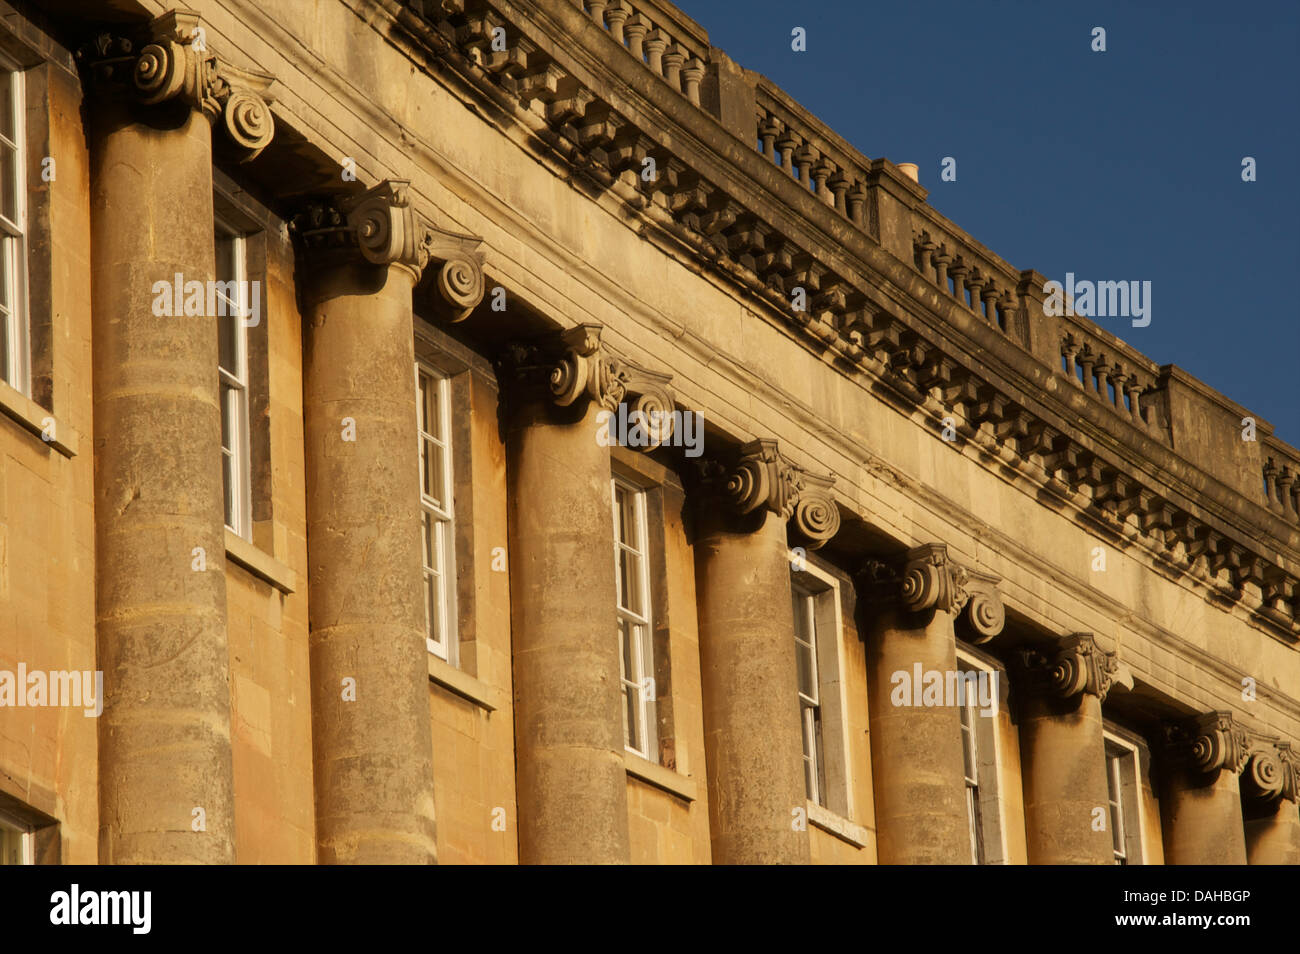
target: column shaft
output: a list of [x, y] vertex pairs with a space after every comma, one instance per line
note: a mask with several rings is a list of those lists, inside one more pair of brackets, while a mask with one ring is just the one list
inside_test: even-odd
[[609, 451], [597, 441], [597, 401], [580, 400], [569, 408], [551, 408], [540, 402], [521, 407], [511, 421], [507, 442], [513, 658], [520, 861], [527, 864], [625, 864], [629, 858], [627, 786], [622, 733]]
[[430, 715], [421, 548], [418, 446], [412, 317], [412, 272], [405, 267], [355, 264], [320, 270], [306, 282], [310, 324], [305, 336], [304, 409], [306, 446], [310, 645], [318, 852], [322, 863], [428, 863], [436, 861]]
[[234, 859], [233, 775], [231, 758], [217, 333], [215, 317], [184, 315], [183, 301], [172, 301], [173, 316], [154, 314], [154, 284], [213, 279], [211, 128], [205, 116], [187, 109], [178, 125], [158, 130], [137, 122], [124, 104], [96, 103], [92, 155], [92, 228], [97, 624], [99, 663], [105, 674], [105, 708], [99, 725], [100, 861], [104, 863], [228, 863]]
[[1230, 865], [1245, 864], [1247, 860], [1241, 806], [1238, 774], [1225, 768], [1208, 773], [1185, 767], [1170, 767], [1161, 805], [1165, 860], [1169, 865]]
[[972, 861], [965, 789], [960, 709], [946, 705], [923, 707], [893, 705], [891, 677], [897, 672], [912, 673], [919, 662], [923, 671], [952, 672], [957, 666], [953, 616], [941, 610], [914, 612], [881, 603], [874, 611], [867, 647], [869, 716], [879, 864], [967, 864]]
[[[1032, 691], [1027, 695], [1020, 717], [1021, 758], [1026, 828], [1027, 855], [1029, 864], [1109, 864], [1114, 862], [1100, 699], [1087, 691], [1064, 701]], [[1104, 811], [1105, 829], [1098, 831], [1093, 826], [1094, 810], [1099, 808]]]
[[795, 824], [806, 811], [806, 790], [802, 770], [802, 746], [786, 520], [766, 507], [750, 518], [763, 520], [754, 532], [736, 532], [705, 516], [695, 545], [704, 722], [713, 861], [724, 864], [807, 864], [811, 855], [806, 824]]
[[1281, 799], [1274, 812], [1245, 821], [1245, 834], [1248, 863], [1254, 865], [1279, 865], [1300, 866], [1300, 813], [1294, 800]]

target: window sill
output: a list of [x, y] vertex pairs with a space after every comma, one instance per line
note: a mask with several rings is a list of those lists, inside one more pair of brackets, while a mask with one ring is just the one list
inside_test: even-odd
[[264, 552], [256, 546], [240, 537], [227, 527], [225, 531], [225, 546], [227, 558], [251, 573], [287, 595], [294, 592], [297, 584], [294, 572], [284, 564]]
[[[78, 435], [70, 425], [58, 423], [48, 411], [6, 383], [0, 380], [0, 412], [13, 420], [43, 442], [69, 459], [78, 454]], [[53, 424], [56, 438], [46, 439], [44, 432], [48, 424]]]
[[697, 796], [696, 782], [690, 777], [659, 765], [631, 752], [625, 750], [623, 754], [627, 774], [661, 789], [688, 802], [696, 800]]
[[866, 848], [869, 840], [869, 833], [867, 829], [815, 803], [807, 801], [808, 821], [816, 827], [857, 848]]
[[503, 692], [450, 665], [432, 653], [428, 653], [428, 677], [438, 685], [489, 712], [504, 708]]

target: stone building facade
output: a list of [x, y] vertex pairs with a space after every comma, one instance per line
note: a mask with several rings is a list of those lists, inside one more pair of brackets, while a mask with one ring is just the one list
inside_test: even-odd
[[928, 206], [914, 168], [862, 155], [764, 77], [734, 64], [683, 11], [659, 0], [212, 0], [184, 10], [139, 0], [0, 2], [0, 236], [5, 248], [0, 417], [0, 859], [21, 863], [1290, 863], [1300, 862], [1300, 577], [1299, 452], [1273, 437], [1269, 424], [1174, 366], [1159, 366], [1090, 321], [1045, 309], [1044, 275], [1014, 268]]

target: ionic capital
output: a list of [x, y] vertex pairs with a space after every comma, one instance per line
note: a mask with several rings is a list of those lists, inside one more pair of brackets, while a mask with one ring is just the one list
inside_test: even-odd
[[1102, 649], [1092, 633], [1076, 633], [1061, 638], [1054, 648], [1045, 652], [1034, 648], [1020, 650], [1020, 659], [1023, 669], [1033, 688], [1062, 699], [1070, 699], [1084, 693], [1092, 694], [1103, 702], [1112, 685], [1118, 682], [1132, 687], [1132, 677], [1120, 662], [1117, 653]]
[[275, 126], [268, 104], [273, 75], [239, 69], [208, 50], [198, 12], [178, 8], [156, 18], [135, 36], [101, 34], [77, 52], [78, 57], [90, 69], [100, 91], [125, 91], [142, 106], [179, 102], [219, 123], [241, 161], [251, 160], [271, 142]]
[[1166, 751], [1173, 760], [1198, 772], [1209, 774], [1225, 769], [1239, 775], [1250, 758], [1250, 733], [1229, 711], [1211, 711], [1186, 719], [1167, 724], [1165, 729]]
[[1241, 786], [1242, 797], [1267, 806], [1286, 799], [1294, 804], [1300, 797], [1300, 756], [1293, 749], [1290, 743], [1269, 738], [1257, 738], [1242, 775]]
[[416, 212], [411, 204], [408, 180], [389, 179], [362, 193], [328, 202], [311, 203], [292, 220], [291, 227], [307, 251], [328, 263], [355, 257], [372, 264], [397, 266], [408, 271], [417, 283], [431, 261], [440, 263], [436, 284], [438, 305], [452, 322], [466, 318], [484, 296], [481, 238], [440, 229]]
[[630, 416], [640, 414], [639, 420], [649, 439], [646, 448], [657, 447], [671, 437], [675, 421], [675, 401], [669, 385], [671, 375], [652, 371], [613, 353], [602, 342], [603, 325], [581, 324], [537, 341], [515, 345], [507, 357], [505, 370], [516, 378], [517, 384], [531, 396], [543, 398], [562, 408], [589, 401], [610, 412], [628, 401]]
[[876, 600], [895, 601], [907, 612], [939, 611], [964, 618], [972, 631], [972, 643], [983, 643], [1000, 633], [1005, 623], [1005, 610], [997, 585], [1000, 578], [961, 566], [949, 557], [946, 544], [932, 543], [909, 550], [900, 561], [870, 560], [864, 570], [867, 594]]
[[708, 506], [718, 505], [737, 516], [744, 516], [765, 509], [790, 522], [795, 536], [808, 549], [818, 549], [834, 536], [840, 525], [840, 516], [832, 491], [834, 477], [812, 474], [789, 461], [779, 450], [777, 440], [759, 439], [743, 445], [735, 464], [727, 468], [713, 461], [705, 465], [705, 499]]

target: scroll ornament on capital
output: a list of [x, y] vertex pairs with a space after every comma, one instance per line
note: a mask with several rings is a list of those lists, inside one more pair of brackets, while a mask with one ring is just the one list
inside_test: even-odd
[[976, 644], [986, 642], [1001, 632], [1005, 624], [1005, 609], [997, 585], [1000, 578], [965, 567], [950, 559], [945, 544], [932, 543], [909, 550], [900, 563], [874, 560], [867, 563], [866, 574], [877, 598], [896, 599], [904, 610], [914, 612], [936, 610], [964, 618], [973, 632], [971, 641]]
[[1271, 804], [1281, 799], [1295, 803], [1300, 796], [1300, 759], [1289, 743], [1273, 739], [1259, 739], [1255, 749], [1251, 752], [1242, 776], [1241, 789], [1243, 796], [1265, 804]]
[[514, 377], [521, 387], [520, 394], [550, 402], [559, 407], [568, 407], [590, 402], [612, 414], [626, 403], [626, 415], [644, 434], [646, 439], [630, 445], [649, 451], [668, 441], [675, 429], [676, 403], [670, 387], [671, 375], [651, 371], [610, 351], [602, 341], [603, 326], [588, 322], [534, 340], [513, 344], [501, 362], [502, 373]]
[[101, 89], [125, 87], [140, 105], [181, 102], [220, 124], [242, 161], [246, 162], [257, 156], [273, 139], [274, 123], [268, 104], [275, 78], [269, 74], [239, 69], [208, 50], [198, 13], [186, 10], [173, 10], [153, 20], [138, 36], [100, 34], [78, 51], [78, 56], [93, 73]]
[[1099, 701], [1104, 701], [1111, 687], [1118, 682], [1132, 689], [1132, 677], [1120, 662], [1117, 653], [1103, 650], [1091, 633], [1076, 633], [1061, 638], [1054, 649], [1046, 652], [1035, 648], [1021, 650], [1021, 660], [1026, 670], [1039, 680], [1039, 688], [1064, 700], [1085, 693], [1095, 695]]
[[417, 283], [431, 261], [440, 262], [436, 281], [437, 303], [452, 322], [465, 319], [482, 299], [485, 288], [479, 237], [442, 230], [421, 217], [412, 207], [408, 180], [388, 179], [362, 193], [330, 202], [312, 203], [293, 220], [291, 227], [308, 250], [326, 254], [359, 255], [364, 261], [378, 265], [395, 265], [407, 269]]
[[1210, 711], [1166, 727], [1166, 741], [1174, 758], [1197, 771], [1208, 774], [1224, 769], [1239, 775], [1247, 764], [1251, 754], [1250, 735], [1244, 726], [1229, 711]]
[[718, 480], [716, 488], [723, 502], [739, 514], [747, 514], [764, 507], [792, 522], [795, 533], [812, 549], [822, 546], [834, 536], [840, 527], [840, 515], [832, 491], [835, 478], [812, 474], [793, 464], [782, 455], [775, 440], [761, 439], [743, 445], [738, 463]]

